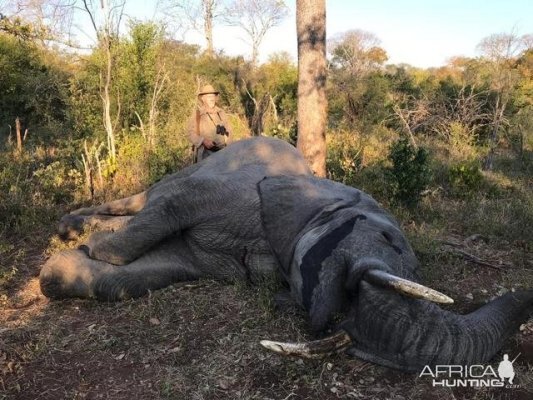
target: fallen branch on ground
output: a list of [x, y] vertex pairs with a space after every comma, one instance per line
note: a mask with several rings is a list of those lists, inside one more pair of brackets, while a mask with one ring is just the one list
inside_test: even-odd
[[512, 268], [512, 265], [506, 264], [501, 266], [482, 259], [472, 254], [471, 254], [460, 248], [461, 246], [460, 244], [448, 241], [441, 241], [442, 244], [452, 247], [454, 252], [462, 256], [467, 260], [478, 265], [487, 267], [501, 271], [505, 271], [505, 269], [501, 267], [504, 266], [508, 268]]

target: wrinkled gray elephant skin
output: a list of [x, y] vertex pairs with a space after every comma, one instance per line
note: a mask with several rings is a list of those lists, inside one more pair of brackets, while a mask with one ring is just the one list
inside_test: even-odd
[[382, 271], [416, 282], [417, 259], [396, 221], [368, 195], [356, 189], [329, 180], [314, 178], [297, 149], [278, 139], [255, 138], [236, 143], [201, 162], [163, 179], [143, 193], [96, 207], [80, 209], [62, 218], [59, 229], [64, 238], [72, 238], [89, 226], [98, 229], [80, 249], [60, 252], [49, 259], [42, 269], [40, 279], [42, 293], [51, 298], [82, 297], [110, 301], [141, 296], [152, 290], [165, 287], [177, 281], [211, 278], [231, 281], [244, 279], [257, 283], [266, 275], [278, 273], [287, 284], [293, 297], [309, 314], [312, 328], [318, 332], [329, 328], [334, 315], [343, 315], [344, 320], [335, 328], [347, 332], [351, 341], [348, 353], [375, 363], [408, 371], [420, 371], [425, 365], [482, 363], [490, 360], [507, 339], [529, 315], [533, 301], [533, 291], [519, 291], [502, 296], [468, 315], [460, 315], [442, 309], [434, 303], [400, 294], [369, 279], [369, 271]]

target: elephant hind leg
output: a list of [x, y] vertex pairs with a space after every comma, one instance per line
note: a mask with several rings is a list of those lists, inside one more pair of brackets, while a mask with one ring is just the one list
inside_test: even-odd
[[85, 216], [79, 215], [67, 214], [61, 218], [58, 227], [58, 233], [62, 240], [76, 240], [86, 229], [103, 231], [116, 231], [122, 228], [134, 216], [123, 216], [95, 215]]
[[85, 298], [96, 298], [103, 301], [115, 301], [130, 298], [140, 297], [149, 291], [159, 289], [180, 281], [194, 280], [200, 278], [201, 274], [194, 268], [188, 248], [179, 238], [172, 238], [133, 262], [119, 267], [105, 262], [92, 259], [82, 250], [68, 250], [55, 255], [47, 261], [40, 272], [40, 282], [41, 290], [45, 296], [54, 299], [74, 297]]
[[81, 208], [70, 213], [73, 215], [80, 215], [84, 216], [91, 215], [110, 215], [114, 216], [133, 215], [137, 213], [143, 209], [146, 203], [148, 195], [148, 191], [143, 191], [143, 192], [121, 199], [116, 200], [93, 207]]

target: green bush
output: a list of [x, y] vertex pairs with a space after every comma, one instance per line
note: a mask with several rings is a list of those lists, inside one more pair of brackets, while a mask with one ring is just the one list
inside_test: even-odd
[[392, 193], [393, 200], [408, 207], [413, 207], [419, 202], [422, 192], [426, 189], [431, 179], [431, 174], [428, 153], [424, 148], [415, 149], [405, 137], [392, 144], [389, 151], [388, 157], [393, 166], [388, 169], [388, 178]]
[[56, 160], [52, 161], [44, 159], [36, 160], [36, 151], [30, 155], [15, 156], [9, 153], [0, 153], [0, 220], [5, 230], [0, 232], [16, 234], [32, 232], [36, 227], [48, 224], [56, 220], [61, 207], [75, 200], [77, 193], [77, 188], [82, 187], [82, 178], [79, 172], [69, 166], [67, 160]]
[[296, 147], [297, 141], [297, 125], [298, 124], [294, 123], [289, 126], [285, 126], [281, 124], [278, 124], [272, 127], [265, 133], [266, 135], [284, 140]]
[[458, 197], [471, 197], [477, 192], [478, 192], [482, 185], [484, 180], [479, 163], [470, 161], [468, 162], [463, 162], [450, 166], [448, 176], [451, 194]]
[[38, 168], [33, 173], [32, 180], [41, 196], [47, 199], [53, 204], [69, 203], [73, 201], [76, 188], [83, 186], [83, 180], [80, 172], [75, 169], [69, 169], [63, 165], [60, 161], [55, 161], [47, 165], [40, 164]]
[[148, 145], [145, 139], [139, 134], [130, 132], [130, 135], [125, 135], [120, 145], [117, 158], [118, 167], [116, 172], [113, 176], [111, 196], [127, 196], [144, 189], [168, 174], [176, 172], [188, 165], [192, 162], [192, 154], [189, 143], [185, 140], [176, 140], [172, 141], [171, 138], [161, 137], [159, 143], [153, 147]]
[[362, 167], [363, 155], [363, 144], [356, 135], [349, 132], [339, 132], [330, 137], [328, 143], [326, 165], [328, 176], [330, 179], [350, 185], [355, 185], [356, 178]]
[[151, 184], [159, 180], [164, 176], [178, 171], [189, 165], [192, 161], [192, 152], [188, 146], [187, 147], [173, 148], [165, 146], [159, 146], [149, 154], [147, 162], [149, 183]]

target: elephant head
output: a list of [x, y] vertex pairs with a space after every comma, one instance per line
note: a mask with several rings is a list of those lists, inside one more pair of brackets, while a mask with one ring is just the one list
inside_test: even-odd
[[407, 371], [419, 371], [426, 365], [463, 365], [488, 361], [501, 347], [506, 338], [526, 319], [533, 303], [533, 290], [521, 291], [506, 294], [468, 315], [460, 315], [443, 309], [436, 304], [454, 302], [449, 297], [418, 284], [416, 257], [395, 220], [369, 196], [359, 190], [327, 180], [322, 180], [311, 177], [274, 177], [263, 180], [259, 185], [263, 223], [268, 239], [294, 294], [309, 313], [313, 330], [323, 331], [334, 316], [343, 315], [343, 320], [334, 327], [335, 335], [310, 343], [287, 343], [263, 341], [263, 346], [278, 353], [313, 357], [345, 349], [348, 353], [371, 362]]

